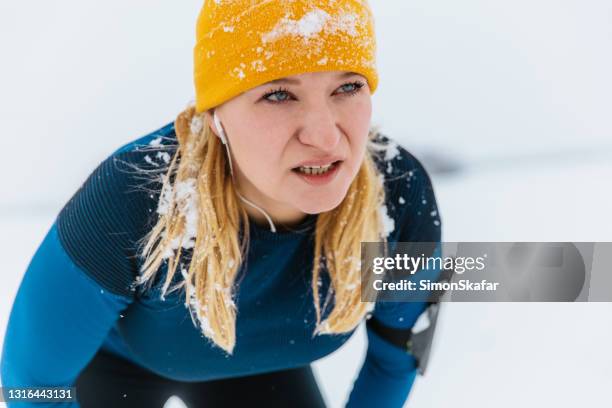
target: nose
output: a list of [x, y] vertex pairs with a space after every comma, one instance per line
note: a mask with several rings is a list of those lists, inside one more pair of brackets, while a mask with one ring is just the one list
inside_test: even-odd
[[337, 122], [336, 117], [330, 107], [324, 104], [319, 104], [318, 106], [310, 108], [308, 112], [303, 117], [305, 122], [299, 132], [299, 138], [300, 142], [326, 152], [331, 152], [335, 151], [341, 137], [342, 131]]

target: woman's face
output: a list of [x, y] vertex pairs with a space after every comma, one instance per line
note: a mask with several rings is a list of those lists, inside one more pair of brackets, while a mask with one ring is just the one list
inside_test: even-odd
[[[229, 141], [235, 178], [240, 193], [263, 208], [278, 222], [298, 221], [305, 214], [321, 213], [337, 207], [343, 199], [363, 160], [367, 143], [372, 111], [370, 90], [366, 80], [362, 75], [340, 71], [306, 73], [285, 78], [253, 88], [217, 107], [216, 113]], [[218, 135], [212, 117], [212, 110], [206, 114], [208, 126]], [[326, 167], [308, 168], [299, 166], [326, 166], [332, 164], [324, 174], [312, 174], [325, 171]]]

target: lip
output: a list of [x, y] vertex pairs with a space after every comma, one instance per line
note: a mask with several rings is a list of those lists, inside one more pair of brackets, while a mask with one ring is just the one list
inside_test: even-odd
[[345, 159], [339, 156], [329, 156], [323, 158], [307, 160], [300, 163], [293, 167], [294, 168], [300, 167], [303, 166], [322, 166], [333, 163], [338, 161], [342, 161]]

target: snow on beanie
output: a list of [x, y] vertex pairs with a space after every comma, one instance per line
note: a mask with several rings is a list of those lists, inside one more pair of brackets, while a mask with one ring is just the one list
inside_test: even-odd
[[197, 21], [194, 54], [194, 74], [196, 109], [198, 113], [217, 106], [247, 90], [275, 79], [308, 72], [333, 71], [351, 71], [361, 74], [367, 79], [371, 94], [377, 89], [378, 75], [376, 69], [376, 44], [373, 15], [367, 0], [205, 0]]

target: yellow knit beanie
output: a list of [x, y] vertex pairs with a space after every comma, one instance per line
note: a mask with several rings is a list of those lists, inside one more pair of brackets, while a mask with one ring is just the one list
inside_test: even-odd
[[205, 0], [197, 21], [194, 55], [194, 78], [196, 98], [196, 113], [217, 106], [247, 90], [276, 79], [308, 72], [333, 71], [351, 71], [363, 75], [367, 80], [372, 95], [379, 84], [376, 68], [376, 45], [373, 15], [367, 0]]

